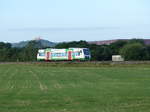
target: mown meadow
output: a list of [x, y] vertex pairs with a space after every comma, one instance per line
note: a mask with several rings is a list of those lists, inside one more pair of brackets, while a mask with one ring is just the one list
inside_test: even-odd
[[150, 112], [150, 65], [145, 66], [140, 64], [127, 66], [128, 65], [121, 66], [117, 65], [113, 66], [82, 66], [74, 65], [73, 67], [71, 63], [69, 66], [52, 66], [49, 64], [0, 64], [0, 112]]

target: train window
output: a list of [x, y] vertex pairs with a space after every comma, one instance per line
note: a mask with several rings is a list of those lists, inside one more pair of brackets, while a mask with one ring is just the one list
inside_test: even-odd
[[64, 56], [66, 56], [66, 53], [64, 53]]
[[52, 57], [66, 57], [67, 55], [67, 53], [52, 53], [52, 55], [51, 53]]
[[74, 56], [77, 56], [77, 52], [73, 53], [76, 55]]
[[52, 52], [51, 56], [54, 57], [54, 54]]
[[39, 53], [39, 56], [45, 56], [45, 53]]
[[56, 57], [58, 55], [55, 53], [50, 54], [53, 56], [51, 57]]
[[61, 54], [57, 53], [57, 57], [61, 56], [59, 55]]
[[61, 53], [62, 58], [64, 55], [64, 53]]
[[82, 50], [80, 50], [80, 53], [82, 53]]
[[75, 54], [76, 53], [72, 52], [72, 56], [75, 56]]
[[77, 55], [80, 56], [80, 52], [77, 52]]
[[85, 55], [89, 55], [90, 53], [89, 54], [89, 49], [83, 49], [83, 51]]
[[80, 52], [74, 52], [73, 51], [72, 56], [80, 56]]
[[64, 57], [68, 55], [66, 53], [62, 53], [63, 58]]

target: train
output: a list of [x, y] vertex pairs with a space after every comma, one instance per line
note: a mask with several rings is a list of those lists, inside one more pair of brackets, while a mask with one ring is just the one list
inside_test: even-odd
[[87, 48], [75, 48], [59, 49], [51, 48], [48, 48], [44, 49], [39, 49], [37, 55], [37, 60], [40, 61], [65, 61], [80, 60], [85, 60], [83, 61], [87, 60], [90, 60], [91, 58], [91, 54], [89, 49]]

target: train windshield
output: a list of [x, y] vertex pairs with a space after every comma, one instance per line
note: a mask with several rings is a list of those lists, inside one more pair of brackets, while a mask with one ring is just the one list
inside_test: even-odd
[[89, 49], [83, 49], [84, 54], [86, 55], [90, 55]]

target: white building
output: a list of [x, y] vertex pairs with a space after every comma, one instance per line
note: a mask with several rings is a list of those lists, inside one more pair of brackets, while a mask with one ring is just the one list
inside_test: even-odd
[[112, 55], [112, 61], [124, 61], [124, 58], [120, 55]]

